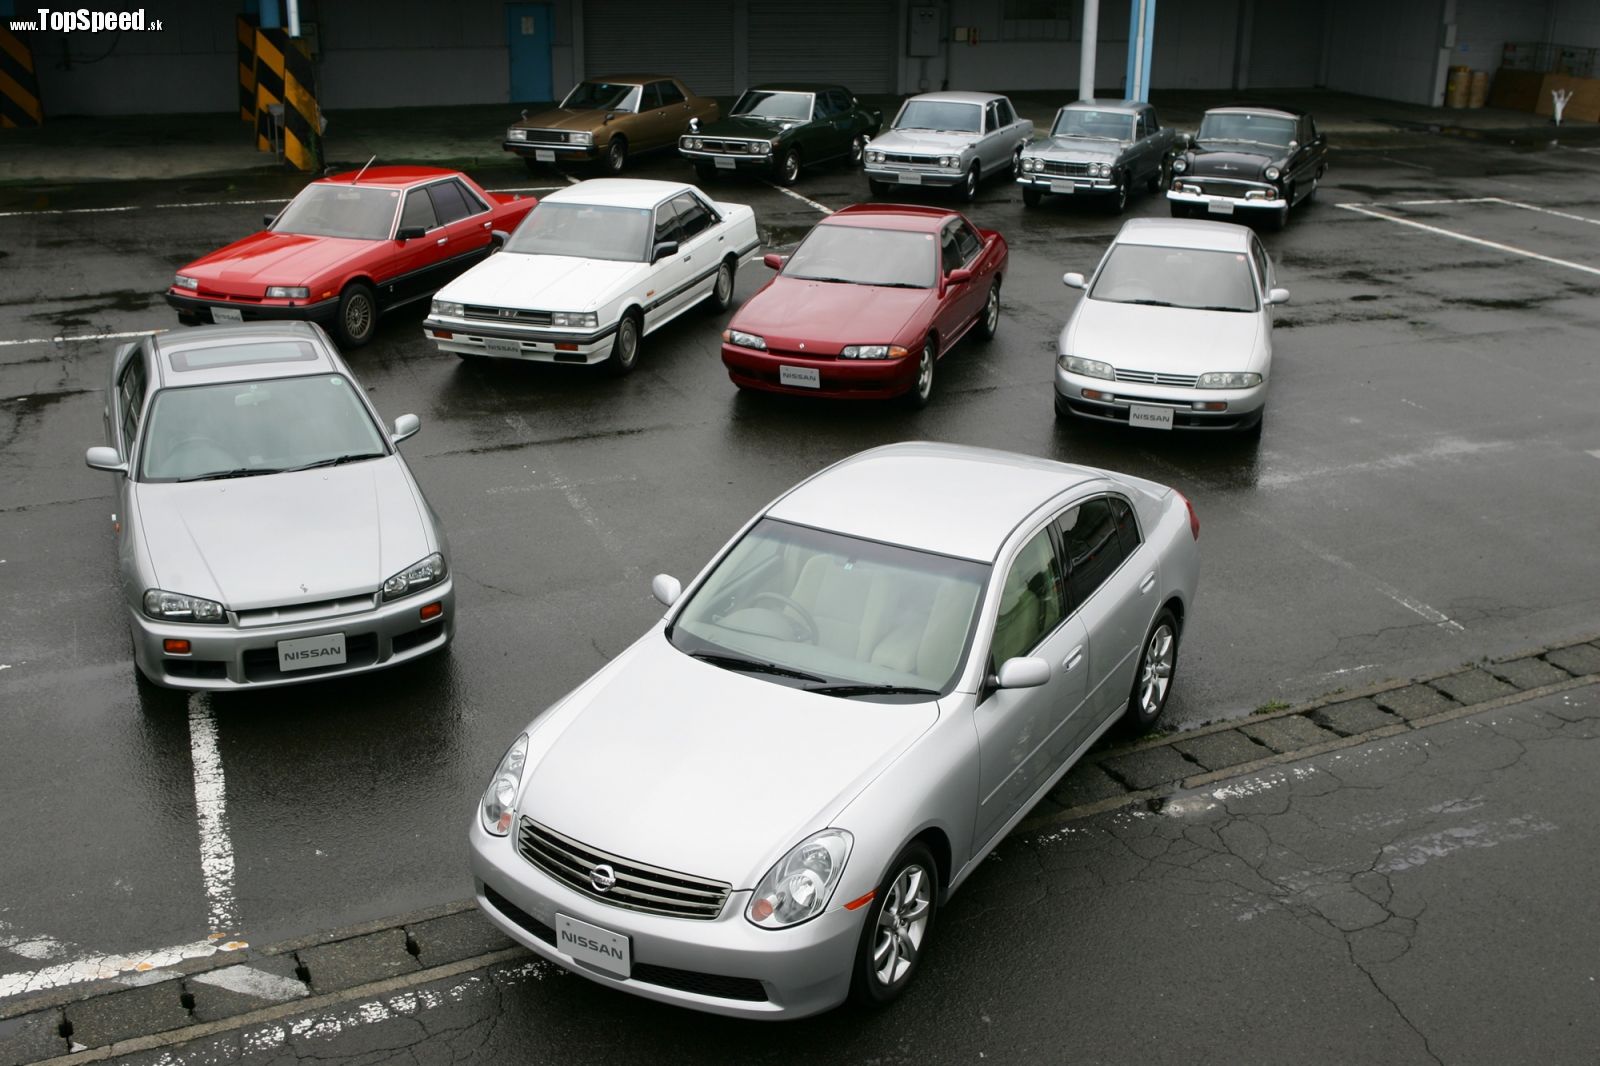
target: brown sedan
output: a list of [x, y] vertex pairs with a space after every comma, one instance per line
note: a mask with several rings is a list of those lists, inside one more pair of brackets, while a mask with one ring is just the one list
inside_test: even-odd
[[522, 157], [531, 171], [541, 164], [597, 161], [607, 173], [620, 173], [631, 154], [676, 146], [679, 137], [688, 131], [692, 119], [706, 124], [719, 118], [720, 109], [714, 99], [694, 95], [676, 78], [657, 75], [638, 75], [586, 80], [575, 87], [556, 108], [534, 115], [526, 115], [508, 129], [504, 149]]

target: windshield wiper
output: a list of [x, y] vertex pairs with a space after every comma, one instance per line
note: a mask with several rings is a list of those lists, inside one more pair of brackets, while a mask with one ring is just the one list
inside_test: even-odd
[[939, 696], [939, 691], [928, 688], [885, 684], [839, 683], [808, 686], [804, 691], [840, 697], [846, 697], [862, 695], [897, 694], [906, 694]]
[[1255, 310], [1251, 308], [1243, 308], [1236, 306], [1214, 305], [1205, 305], [1191, 308], [1204, 311], [1227, 312], [1249, 312]]
[[1115, 301], [1129, 304], [1150, 306], [1171, 307], [1178, 306], [1170, 302], [1152, 299], [1134, 299], [1128, 300]]
[[316, 468], [341, 465], [345, 463], [386, 457], [384, 452], [367, 452], [365, 453], [350, 453], [318, 460], [298, 466], [287, 468], [278, 472], [296, 472]]
[[868, 282], [868, 284], [878, 287], [894, 288], [923, 289], [929, 288], [930, 286], [906, 282]]
[[188, 482], [245, 477], [263, 474], [274, 474], [284, 472], [280, 469], [264, 467], [247, 467], [188, 476], [176, 479], [179, 482]]
[[761, 673], [815, 682], [826, 682], [825, 678], [817, 675], [781, 666], [777, 664], [739, 655], [700, 651], [689, 653], [691, 657], [726, 669]]

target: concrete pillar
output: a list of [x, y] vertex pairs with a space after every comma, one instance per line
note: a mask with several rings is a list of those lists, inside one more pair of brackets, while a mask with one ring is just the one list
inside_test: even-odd
[[1099, 0], [1083, 0], [1079, 87], [1078, 93], [1080, 100], [1093, 98], [1095, 89], [1096, 57], [1098, 41], [1098, 26]]
[[1130, 15], [1129, 48], [1125, 91], [1127, 99], [1147, 102], [1149, 98], [1149, 81], [1156, 9], [1156, 0], [1131, 0]]

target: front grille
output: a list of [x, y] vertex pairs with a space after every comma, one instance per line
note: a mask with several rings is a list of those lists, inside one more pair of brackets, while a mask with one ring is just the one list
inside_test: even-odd
[[568, 132], [558, 130], [536, 129], [527, 129], [526, 134], [527, 143], [548, 144], [570, 144]]
[[702, 138], [702, 150], [715, 153], [732, 154], [757, 154], [754, 147], [757, 142], [745, 140], [734, 140]]
[[[618, 907], [675, 917], [707, 920], [717, 918], [731, 889], [730, 884], [671, 871], [626, 859], [582, 844], [523, 816], [519, 828], [518, 849], [523, 858], [553, 878], [593, 898]], [[591, 882], [591, 872], [600, 864], [611, 866], [617, 882], [605, 892], [597, 891]]]
[[1179, 176], [1173, 180], [1191, 185], [1198, 185], [1202, 194], [1232, 197], [1243, 197], [1247, 191], [1261, 190], [1275, 196], [1277, 191], [1271, 186], [1258, 181], [1210, 177], [1194, 178]]
[[346, 663], [284, 672], [280, 667], [276, 645], [245, 650], [242, 659], [246, 681], [251, 682], [290, 677], [304, 677], [339, 672], [376, 663], [378, 642], [376, 633], [346, 635]]
[[934, 156], [916, 155], [900, 153], [887, 152], [883, 154], [885, 162], [893, 164], [925, 167], [939, 169], [939, 157]]
[[1190, 375], [1150, 372], [1138, 370], [1116, 369], [1116, 380], [1121, 381], [1186, 388], [1194, 388], [1198, 380], [1198, 375]]
[[357, 613], [374, 609], [376, 605], [376, 592], [357, 596], [276, 607], [237, 611], [238, 626], [247, 628], [286, 624]]
[[466, 305], [463, 309], [463, 317], [471, 319], [512, 322], [529, 325], [548, 326], [552, 324], [552, 312], [472, 305]]
[[1077, 177], [1086, 177], [1090, 175], [1090, 164], [1085, 162], [1071, 162], [1046, 159], [1043, 164], [1043, 173]]

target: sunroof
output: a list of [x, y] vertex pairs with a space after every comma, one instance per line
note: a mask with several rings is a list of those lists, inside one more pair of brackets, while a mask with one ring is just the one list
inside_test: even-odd
[[314, 361], [319, 357], [310, 344], [298, 341], [264, 341], [234, 346], [213, 346], [179, 350], [170, 354], [169, 359], [174, 371], [185, 371], [270, 363]]

